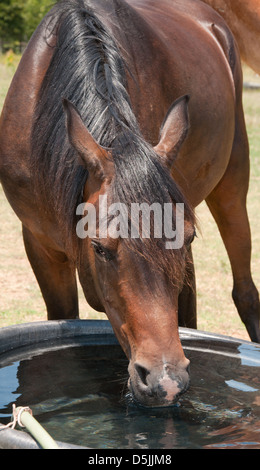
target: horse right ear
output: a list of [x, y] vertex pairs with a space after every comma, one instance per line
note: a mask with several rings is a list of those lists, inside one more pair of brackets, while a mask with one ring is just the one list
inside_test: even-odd
[[161, 127], [159, 144], [153, 148], [168, 168], [171, 169], [182, 145], [187, 135], [189, 128], [189, 120], [188, 109], [189, 95], [185, 95], [177, 99], [172, 105], [168, 111]]
[[80, 159], [80, 163], [86, 167], [90, 174], [92, 174], [102, 180], [106, 179], [111, 172], [111, 168], [112, 162], [107, 151], [100, 146], [86, 128], [80, 115], [76, 107], [67, 99], [62, 100], [63, 105], [66, 116], [66, 123], [69, 141], [70, 143], [75, 149], [79, 155]]

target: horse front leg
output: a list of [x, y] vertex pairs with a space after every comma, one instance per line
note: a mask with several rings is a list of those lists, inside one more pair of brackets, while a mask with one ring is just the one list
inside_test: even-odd
[[78, 307], [78, 298], [75, 268], [63, 252], [57, 252], [47, 247], [38, 241], [34, 236], [27, 228], [23, 226], [23, 235], [24, 243], [27, 255], [41, 290], [47, 308], [48, 320], [69, 319], [73, 319], [78, 318], [79, 314]]
[[233, 285], [232, 296], [241, 319], [245, 325], [251, 340], [256, 342], [260, 342], [260, 310], [259, 295], [255, 285], [252, 279], [250, 266], [251, 262], [251, 243], [250, 232], [246, 208], [238, 205], [228, 209], [216, 207], [209, 197], [208, 204], [210, 209], [216, 220], [229, 257], [232, 269], [233, 277]]
[[178, 320], [179, 326], [184, 327], [196, 329], [197, 327], [197, 314], [196, 291], [196, 286], [195, 273], [192, 252], [190, 247], [188, 251], [187, 257], [187, 261], [186, 276], [183, 288], [179, 295], [178, 302]]
[[235, 305], [252, 341], [260, 342], [260, 310], [259, 295], [251, 275], [251, 236], [246, 204], [246, 198], [248, 189], [249, 175], [249, 152], [246, 132], [242, 112], [237, 117], [235, 137], [230, 161], [227, 169], [222, 179], [217, 186], [209, 196], [206, 201], [216, 221], [228, 254], [230, 260], [233, 276], [233, 289], [232, 294]]

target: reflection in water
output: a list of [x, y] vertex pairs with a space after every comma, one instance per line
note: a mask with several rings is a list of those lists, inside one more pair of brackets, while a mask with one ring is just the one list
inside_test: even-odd
[[238, 350], [240, 354], [239, 355], [241, 362], [242, 365], [260, 367], [260, 359], [259, 348], [256, 344], [252, 343], [243, 343], [238, 346], [237, 350]]
[[186, 356], [191, 360], [191, 386], [187, 393], [183, 395], [177, 404], [169, 408], [148, 409], [136, 406], [127, 392], [127, 362], [120, 348], [116, 345], [96, 346], [82, 346], [47, 352], [0, 369], [0, 421], [6, 422], [10, 421], [11, 407], [14, 400], [17, 406], [31, 406], [34, 415], [52, 436], [57, 440], [95, 448], [169, 449], [180, 448], [260, 448], [260, 348], [249, 343], [245, 345], [230, 344], [225, 346], [215, 343], [205, 348], [205, 342], [184, 340], [183, 344]]
[[235, 380], [226, 380], [225, 383], [232, 388], [245, 392], [255, 392], [259, 390], [257, 389], [252, 387], [242, 382], [239, 382]]

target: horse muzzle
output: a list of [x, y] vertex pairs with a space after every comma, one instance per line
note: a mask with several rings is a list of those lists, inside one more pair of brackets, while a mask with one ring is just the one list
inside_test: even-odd
[[160, 367], [149, 368], [139, 362], [132, 364], [131, 360], [128, 368], [130, 376], [128, 384], [130, 391], [137, 402], [143, 406], [150, 407], [171, 406], [178, 400], [179, 396], [187, 390], [189, 385], [189, 360], [185, 358], [184, 365], [180, 366], [177, 368], [167, 363], [164, 364]]

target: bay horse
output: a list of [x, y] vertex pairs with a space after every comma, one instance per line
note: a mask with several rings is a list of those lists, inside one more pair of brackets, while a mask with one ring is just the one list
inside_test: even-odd
[[[241, 99], [242, 81], [239, 54], [231, 33], [223, 20], [203, 3], [196, 0], [109, 0], [68, 0], [57, 3], [43, 20], [32, 37], [22, 58], [7, 95], [0, 121], [0, 177], [6, 196], [22, 223], [25, 248], [45, 300], [49, 320], [78, 318], [76, 269], [88, 303], [96, 310], [106, 312], [118, 339], [129, 360], [129, 387], [136, 400], [144, 406], [167, 406], [176, 401], [189, 385], [189, 360], [184, 356], [177, 325], [196, 328], [196, 297], [191, 245], [195, 232], [195, 207], [205, 198], [216, 220], [230, 259], [234, 282], [233, 297], [239, 313], [253, 341], [259, 341], [259, 297], [250, 272], [250, 231], [246, 207], [249, 172], [248, 144]], [[96, 237], [78, 238], [75, 230], [80, 219], [76, 209], [83, 203], [90, 203], [99, 211], [100, 196], [106, 197], [108, 204], [121, 203], [128, 207], [132, 204], [145, 203], [171, 204], [173, 220], [177, 218], [177, 204], [184, 204], [183, 245], [177, 249], [165, 249], [164, 238], [99, 236], [98, 225]]]
[[202, 0], [217, 11], [225, 20], [232, 32], [237, 42], [242, 60], [257, 73], [260, 74], [260, 4], [259, 0], [210, 0]]

